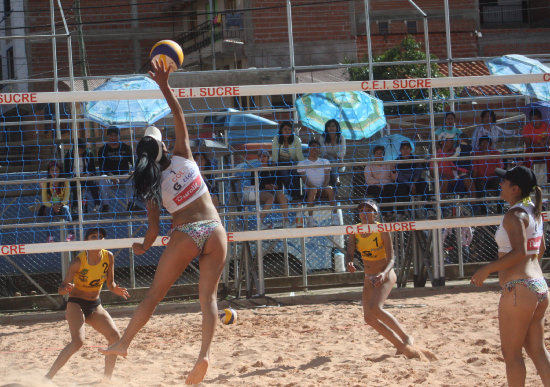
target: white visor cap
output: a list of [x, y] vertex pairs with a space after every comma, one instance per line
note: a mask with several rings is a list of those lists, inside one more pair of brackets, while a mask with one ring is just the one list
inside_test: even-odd
[[149, 137], [154, 138], [157, 142], [158, 147], [158, 151], [157, 156], [155, 161], [158, 163], [162, 157], [163, 153], [162, 138], [161, 130], [154, 126], [150, 126], [145, 129], [144, 137]]

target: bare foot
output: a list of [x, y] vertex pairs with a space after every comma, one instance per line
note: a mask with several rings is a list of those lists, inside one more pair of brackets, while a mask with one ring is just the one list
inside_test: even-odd
[[426, 358], [430, 361], [434, 361], [438, 360], [437, 356], [432, 352], [426, 349], [421, 349], [421, 351]]
[[398, 353], [405, 355], [408, 359], [414, 359], [412, 358], [422, 359], [423, 355], [421, 351], [415, 347], [414, 346], [405, 344], [403, 347], [398, 349]]
[[201, 383], [207, 371], [209, 364], [208, 358], [201, 358], [203, 359], [198, 359], [194, 367], [189, 374], [187, 378], [185, 383], [188, 385], [192, 385], [196, 384]]
[[127, 355], [127, 346], [122, 345], [120, 342], [118, 342], [106, 348], [101, 348], [100, 347], [99, 352], [105, 355], [116, 355], [124, 357], [128, 356]]

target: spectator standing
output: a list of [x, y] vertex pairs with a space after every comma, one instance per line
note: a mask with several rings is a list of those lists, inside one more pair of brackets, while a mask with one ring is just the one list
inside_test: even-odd
[[[316, 198], [325, 195], [329, 199], [331, 206], [336, 207], [334, 191], [332, 187], [329, 183], [330, 179], [330, 163], [327, 159], [319, 158], [320, 150], [320, 144], [318, 140], [312, 139], [308, 143], [309, 151], [308, 158], [299, 162], [297, 171], [302, 178], [306, 193], [306, 202], [308, 207], [313, 207]], [[307, 221], [308, 227], [314, 227], [313, 212], [311, 209]], [[332, 224], [337, 226], [338, 222], [337, 214], [334, 211], [332, 215]], [[326, 168], [303, 168], [314, 165], [322, 165]]]
[[[299, 137], [293, 133], [293, 124], [289, 121], [284, 121], [279, 124], [279, 134], [272, 139], [272, 159], [274, 164], [278, 166], [287, 166], [294, 165], [298, 162], [304, 160], [301, 141]], [[287, 169], [279, 171], [280, 182], [288, 189], [291, 196], [295, 197], [299, 191], [298, 186], [299, 183], [296, 178], [298, 175], [292, 170]]]
[[[100, 172], [103, 176], [129, 175], [133, 162], [133, 157], [132, 150], [130, 146], [120, 141], [120, 132], [118, 127], [114, 126], [110, 126], [106, 132], [108, 142], [101, 147], [98, 153], [98, 161]], [[101, 211], [105, 212], [109, 211], [109, 197], [113, 195], [115, 200], [124, 198], [128, 210], [134, 209], [133, 190], [130, 178], [116, 179], [107, 178], [102, 181], [100, 188], [102, 203]]]
[[[319, 140], [321, 147], [321, 152], [320, 156], [327, 159], [331, 162], [343, 162], [346, 151], [346, 141], [344, 137], [341, 133], [340, 123], [333, 118], [325, 123], [325, 131]], [[338, 173], [344, 171], [346, 167], [333, 167], [331, 169], [330, 184], [333, 186], [338, 186], [341, 184]]]
[[443, 126], [435, 131], [436, 139], [440, 141], [450, 137], [451, 134], [454, 139], [454, 146], [457, 147], [459, 138], [462, 133], [462, 131], [456, 127], [456, 116], [454, 112], [447, 112], [445, 115], [445, 122]]
[[[523, 128], [522, 135], [524, 139], [526, 153], [534, 153], [545, 152], [548, 150], [548, 146], [549, 124], [543, 121], [542, 120], [542, 115], [541, 111], [537, 109], [534, 109], [529, 112], [529, 121]], [[541, 161], [545, 159], [544, 157], [530, 157], [525, 159], [526, 168], [532, 168], [535, 161]], [[547, 172], [548, 170], [548, 160], [547, 162]]]
[[[52, 218], [56, 216], [62, 217], [68, 222], [72, 222], [72, 216], [68, 205], [70, 196], [70, 185], [68, 181], [60, 182], [52, 181], [40, 182], [41, 190], [42, 204], [38, 212], [38, 216], [48, 216]], [[48, 166], [48, 179], [56, 179], [61, 177], [61, 165], [55, 161], [51, 161]], [[66, 240], [70, 241], [74, 240], [74, 232], [69, 232]], [[49, 242], [53, 242], [55, 237], [50, 233], [47, 240]]]
[[[80, 176], [83, 177], [96, 175], [96, 167], [93, 155], [91, 151], [87, 149], [85, 140], [79, 137], [78, 142], [78, 149]], [[94, 202], [93, 212], [98, 211], [101, 203], [97, 182], [92, 180], [84, 180], [80, 182], [82, 188], [89, 188]], [[74, 148], [65, 154], [64, 165], [64, 171], [71, 179], [77, 175], [77, 164], [75, 161], [75, 153]], [[72, 199], [71, 209], [72, 213], [77, 212], [77, 201], [76, 182], [70, 182]], [[82, 198], [84, 199], [86, 191], [82, 190]], [[83, 211], [87, 212], [86, 206], [83, 202]]]
[[491, 149], [496, 149], [497, 142], [500, 136], [511, 136], [519, 134], [516, 130], [510, 130], [504, 129], [496, 125], [496, 114], [491, 110], [484, 110], [480, 116], [482, 124], [476, 127], [473, 133], [472, 138], [472, 146], [474, 151], [479, 150], [479, 141], [481, 137], [489, 137], [491, 145]]
[[[364, 170], [365, 182], [367, 187], [366, 192], [367, 196], [377, 199], [382, 203], [389, 203], [394, 202], [396, 191], [396, 187], [395, 183], [396, 177], [396, 173], [391, 164], [367, 164]], [[383, 146], [379, 145], [374, 147], [373, 155], [374, 155], [373, 161], [384, 161], [385, 149]], [[390, 216], [388, 212], [386, 208], [386, 215]]]

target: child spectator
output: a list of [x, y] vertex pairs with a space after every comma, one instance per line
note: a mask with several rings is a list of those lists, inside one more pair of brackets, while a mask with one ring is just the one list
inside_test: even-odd
[[[473, 160], [473, 177], [476, 189], [477, 197], [483, 197], [488, 195], [493, 196], [498, 196], [500, 179], [495, 172], [495, 168], [504, 168], [503, 160], [499, 158], [490, 158], [486, 159], [479, 159]], [[478, 145], [479, 149], [480, 150], [473, 152], [473, 156], [500, 155], [500, 152], [491, 148], [491, 140], [489, 136], [480, 137]], [[476, 213], [486, 213], [486, 206], [476, 206]]]
[[[293, 124], [289, 121], [280, 122], [278, 135], [273, 138], [272, 143], [272, 159], [274, 164], [280, 166], [285, 166], [294, 165], [298, 162], [304, 160], [301, 141], [299, 137], [293, 133]], [[295, 179], [296, 175], [293, 170], [286, 169], [279, 171], [280, 183], [286, 187], [292, 197], [296, 197], [299, 191], [298, 189], [299, 182]]]
[[[542, 115], [541, 111], [537, 109], [534, 109], [529, 112], [529, 121], [523, 128], [522, 136], [523, 136], [525, 144], [525, 149], [526, 153], [533, 153], [546, 152], [548, 148], [549, 123], [542, 121]], [[524, 162], [526, 167], [531, 168], [533, 167], [533, 162], [544, 160], [544, 157], [527, 157]]]
[[[68, 181], [61, 182], [57, 181], [40, 182], [41, 190], [42, 204], [38, 212], [38, 216], [48, 216], [52, 218], [56, 216], [61, 216], [68, 222], [72, 221], [71, 213], [68, 205], [70, 194], [70, 185]], [[48, 166], [48, 179], [56, 179], [61, 177], [61, 165], [55, 161], [51, 161]], [[69, 232], [66, 240], [70, 241], [74, 240], [74, 232]], [[47, 240], [49, 242], [53, 242], [55, 237], [50, 233]]]
[[445, 115], [445, 121], [443, 126], [435, 131], [436, 140], [441, 141], [450, 137], [451, 134], [454, 139], [454, 144], [455, 148], [458, 144], [458, 140], [462, 132], [461, 130], [456, 127], [456, 116], [454, 112], [447, 112]]
[[[264, 205], [264, 210], [269, 210], [275, 201], [280, 204], [281, 208], [288, 209], [288, 203], [283, 191], [283, 186], [278, 183], [277, 171], [271, 170], [269, 171], [261, 171], [258, 173], [259, 183], [259, 195], [260, 203]], [[269, 151], [261, 150], [258, 153], [258, 158], [261, 163], [261, 167], [269, 167], [272, 165], [269, 163], [270, 157]], [[262, 222], [262, 228], [272, 228], [274, 224], [267, 222], [266, 213], [260, 213], [260, 219]], [[283, 227], [288, 221], [288, 214], [286, 211], [283, 215]], [[252, 185], [255, 185], [254, 177], [252, 177]]]
[[[367, 185], [366, 191], [367, 197], [378, 199], [382, 203], [390, 203], [394, 202], [396, 191], [395, 181], [396, 179], [396, 174], [391, 164], [370, 164], [370, 163], [365, 166], [364, 172], [366, 187]], [[385, 148], [380, 145], [374, 147], [373, 154], [373, 161], [384, 161]], [[387, 209], [382, 208], [381, 212], [385, 211], [387, 216], [391, 216]]]
[[[396, 180], [397, 184], [396, 195], [396, 201], [401, 202], [407, 202], [411, 200], [411, 195], [421, 195], [423, 201], [427, 201], [427, 193], [426, 195], [427, 184], [424, 180], [422, 175], [426, 164], [410, 162], [411, 163], [400, 163], [395, 165]], [[418, 158], [412, 154], [412, 149], [411, 144], [407, 141], [403, 141], [400, 146], [400, 154], [397, 160], [414, 160]]]

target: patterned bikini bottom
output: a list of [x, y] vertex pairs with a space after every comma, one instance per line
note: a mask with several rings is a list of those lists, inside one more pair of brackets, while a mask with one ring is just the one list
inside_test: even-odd
[[521, 285], [525, 287], [537, 295], [538, 301], [539, 303], [545, 300], [548, 296], [548, 287], [545, 278], [536, 278], [534, 279], [530, 278], [522, 279], [512, 280], [508, 282], [503, 285], [503, 290], [510, 291], [515, 289], [517, 285]]
[[192, 239], [198, 248], [201, 254], [203, 249], [206, 242], [212, 233], [217, 227], [223, 225], [217, 220], [204, 220], [196, 222], [187, 223], [176, 226], [171, 229], [170, 234], [177, 230], [186, 234]]

